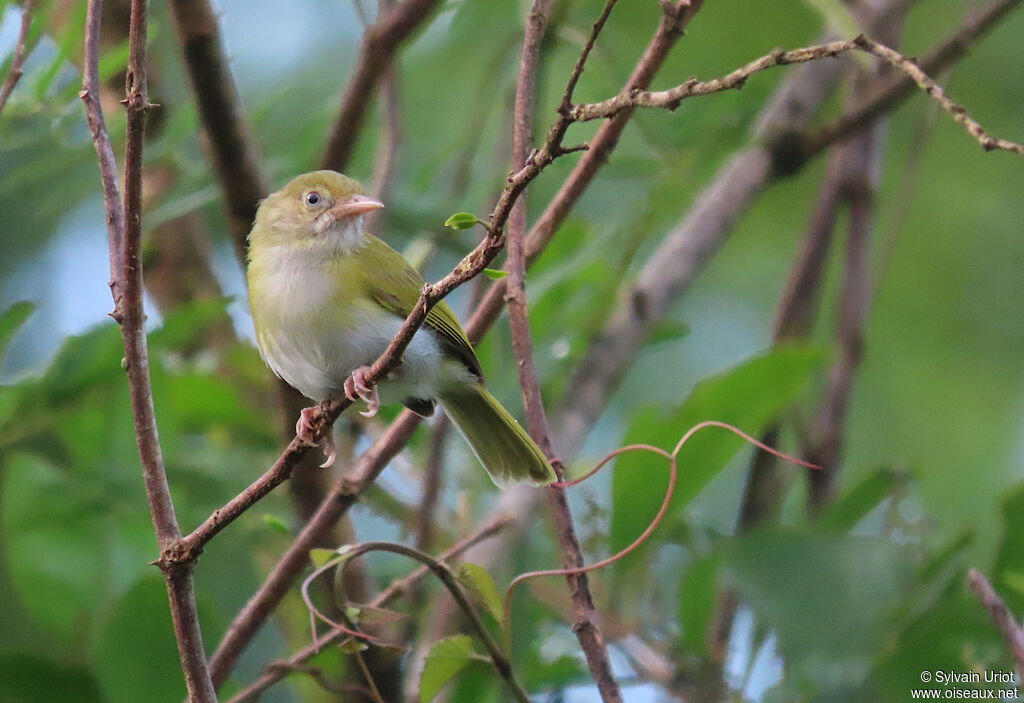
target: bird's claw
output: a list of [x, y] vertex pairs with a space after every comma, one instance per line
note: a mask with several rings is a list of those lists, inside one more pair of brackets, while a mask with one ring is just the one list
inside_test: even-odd
[[375, 386], [370, 386], [367, 382], [371, 367], [363, 366], [354, 370], [351, 375], [344, 383], [344, 393], [349, 400], [354, 401], [358, 398], [367, 403], [368, 409], [359, 413], [366, 417], [375, 417], [380, 407], [379, 395]]
[[[315, 438], [315, 432], [313, 418], [318, 409], [317, 405], [300, 410], [300, 416], [296, 424], [296, 436], [300, 441], [309, 446], [315, 446], [320, 443]], [[323, 440], [323, 449], [326, 459], [320, 468], [328, 468], [334, 464], [336, 457], [336, 450], [332, 431], [329, 429]]]

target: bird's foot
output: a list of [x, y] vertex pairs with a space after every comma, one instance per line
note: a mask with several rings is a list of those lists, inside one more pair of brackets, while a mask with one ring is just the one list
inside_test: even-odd
[[319, 443], [315, 438], [315, 430], [313, 421], [313, 417], [317, 410], [317, 406], [303, 408], [300, 412], [300, 416], [296, 424], [296, 437], [302, 442], [310, 446], [315, 446]]
[[380, 403], [376, 387], [368, 385], [367, 380], [371, 367], [363, 366], [354, 370], [351, 375], [344, 383], [344, 393], [348, 399], [354, 401], [358, 398], [367, 403], [368, 409], [359, 413], [366, 417], [375, 417], [380, 407]]
[[[316, 433], [314, 421], [314, 417], [320, 406], [306, 407], [300, 411], [300, 416], [296, 424], [296, 436], [302, 442], [310, 446], [321, 444], [315, 438]], [[329, 428], [322, 442], [326, 460], [320, 468], [329, 468], [336, 460], [336, 449], [332, 430]]]

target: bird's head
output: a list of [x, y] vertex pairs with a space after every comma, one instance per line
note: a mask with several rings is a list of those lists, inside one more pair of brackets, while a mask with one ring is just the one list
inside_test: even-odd
[[349, 249], [360, 243], [363, 237], [362, 215], [385, 206], [378, 200], [366, 195], [359, 182], [335, 171], [321, 170], [298, 176], [281, 189], [264, 199], [257, 212], [255, 226], [250, 236], [252, 244], [293, 244], [315, 246], [322, 244]]

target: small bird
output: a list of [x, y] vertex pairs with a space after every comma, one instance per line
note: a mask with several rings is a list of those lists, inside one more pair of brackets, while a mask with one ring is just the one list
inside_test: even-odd
[[[249, 237], [248, 282], [250, 303], [260, 355], [275, 374], [318, 404], [343, 392], [350, 400], [362, 399], [369, 405], [363, 415], [374, 416], [381, 404], [401, 403], [420, 416], [430, 416], [439, 402], [497, 485], [502, 486], [521, 479], [546, 484], [556, 479], [549, 461], [527, 433], [484, 387], [481, 366], [453, 310], [443, 300], [433, 307], [405, 351], [399, 366], [376, 387], [367, 385], [369, 367], [386, 348], [418, 300], [425, 281], [404, 257], [381, 240], [363, 230], [363, 215], [385, 205], [366, 195], [359, 182], [333, 171], [321, 170], [299, 176], [261, 202]], [[303, 409], [296, 426], [297, 436], [312, 445], [311, 408]], [[329, 434], [324, 447], [328, 467], [334, 462], [335, 450]]]

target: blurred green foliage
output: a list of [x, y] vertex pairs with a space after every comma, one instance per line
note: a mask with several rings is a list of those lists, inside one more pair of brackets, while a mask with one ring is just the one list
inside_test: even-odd
[[[889, 127], [876, 233], [879, 282], [852, 405], [840, 498], [814, 524], [806, 520], [802, 472], [793, 469], [781, 523], [737, 538], [733, 529], [751, 450], [723, 430], [705, 430], [682, 450], [677, 491], [667, 521], [639, 553], [592, 578], [597, 604], [617, 636], [632, 631], [668, 656], [681, 688], [702, 685], [712, 654], [709, 637], [723, 587], [735, 590], [747, 625], [736, 625], [727, 673], [735, 696], [767, 701], [903, 701], [923, 670], [1010, 669], [1005, 647], [963, 584], [967, 564], [984, 570], [1018, 616], [1024, 609], [1024, 444], [1024, 314], [1024, 175], [1018, 158], [984, 153], [961, 131], [917, 97], [895, 115]], [[181, 701], [183, 690], [162, 584], [150, 562], [157, 551], [139, 472], [117, 328], [107, 319], [105, 234], [96, 164], [77, 94], [84, 3], [38, 2], [26, 74], [0, 118], [0, 350], [10, 354], [0, 373], [0, 701]], [[830, 362], [838, 272], [832, 269], [819, 323], [807, 344], [770, 351], [772, 317], [824, 170], [815, 162], [802, 173], [775, 186], [742, 218], [728, 243], [638, 356], [572, 469], [579, 473], [621, 443], [646, 442], [668, 449], [701, 419], [724, 420], [754, 434], [778, 417], [807, 417]], [[219, 189], [208, 167], [167, 9], [152, 3], [152, 99], [164, 106], [152, 122], [145, 163], [175, 176], [147, 208], [147, 230], [195, 213], [214, 243], [213, 265], [227, 299], [150, 312], [153, 383], [161, 440], [180, 521], [189, 530], [269, 466], [281, 447], [272, 382], [250, 343], [239, 269], [226, 236]], [[754, 77], [743, 91], [685, 102], [675, 113], [638, 112], [604, 170], [529, 275], [529, 289], [537, 366], [550, 408], [572, 391], [567, 378], [627, 282], [727, 156], [746, 142], [750, 123], [786, 70]], [[430, 244], [427, 279], [444, 274], [478, 238], [479, 230], [444, 227], [452, 212], [486, 213], [506, 178], [511, 103], [525, 3], [452, 0], [400, 59], [402, 142], [381, 233], [398, 248]], [[358, 43], [359, 21], [348, 3], [224, 0], [221, 23], [252, 129], [274, 185], [316, 166]], [[826, 22], [842, 25], [838, 2], [707, 2], [660, 73], [656, 87], [719, 75], [774, 48], [810, 44]], [[298, 522], [282, 488], [213, 541], [197, 567], [196, 585], [208, 649], [286, 546]], [[530, 691], [558, 700], [596, 700], [564, 614], [564, 586], [553, 579], [522, 590], [512, 610], [513, 664]], [[627, 545], [643, 530], [663, 498], [668, 464], [654, 455], [630, 454], [572, 494], [581, 537], [592, 560]], [[1020, 140], [1024, 98], [1023, 16], [1013, 15], [946, 77], [945, 85], [993, 134]], [[577, 100], [608, 98], [625, 81], [658, 21], [658, 2], [633, 0], [617, 7], [578, 89]], [[544, 50], [536, 134], [546, 131], [572, 64], [601, 2], [565, 0]], [[495, 491], [457, 438], [448, 449], [437, 544], [447, 544], [494, 503]], [[394, 503], [372, 500], [352, 511], [360, 539], [409, 539], [408, 520], [394, 517], [419, 496], [408, 462], [419, 467], [427, 451], [421, 432], [404, 459], [381, 479]], [[504, 701], [502, 681], [466, 654], [483, 648], [459, 634], [435, 653], [421, 696], [446, 685], [457, 701]], [[266, 663], [308, 643], [305, 614], [294, 598], [247, 651], [226, 691], [248, 684]], [[560, 563], [548, 524], [539, 520], [528, 539], [493, 572], [468, 574], [487, 609], [513, 574]], [[961, 20], [967, 2], [937, 0], [914, 7], [906, 27], [905, 53], [920, 56]], [[517, 408], [517, 381], [507, 325], [498, 324], [479, 349], [490, 385], [505, 404]], [[384, 121], [376, 107], [349, 171], [369, 183]], [[331, 700], [312, 678], [296, 673], [263, 697], [267, 701]], [[531, 218], [539, 214], [572, 166], [572, 156], [549, 168], [528, 191]], [[209, 350], [196, 343], [228, 310], [242, 342]], [[115, 85], [127, 54], [123, 39], [108, 41], [100, 71]], [[352, 661], [332, 649], [311, 661], [333, 680], [343, 677]], [[367, 559], [375, 588], [406, 572], [406, 564]], [[665, 691], [625, 676], [627, 701], [657, 700]], [[15, 3], [2, 1], [3, 38], [17, 23]], [[107, 124], [119, 144], [124, 116], [108, 105]], [[573, 126], [567, 142], [584, 141], [597, 127]], [[468, 309], [469, 285], [452, 296], [460, 315]], [[783, 450], [800, 438], [784, 432]]]

